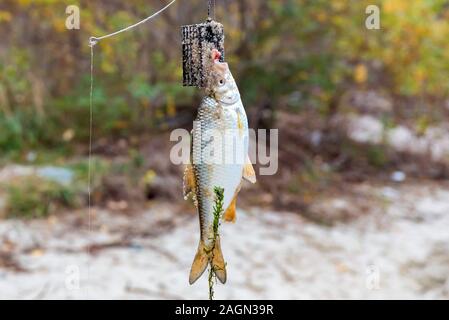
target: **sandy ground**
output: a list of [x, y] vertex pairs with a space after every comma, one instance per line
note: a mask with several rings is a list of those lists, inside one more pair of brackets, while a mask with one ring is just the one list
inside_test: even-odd
[[[274, 213], [255, 208], [238, 212], [238, 223], [222, 225], [222, 245], [228, 271], [227, 285], [216, 284], [215, 289], [216, 299], [387, 299], [404, 298], [449, 299], [449, 188], [419, 183], [409, 185], [370, 186], [360, 185], [359, 192], [378, 199], [375, 205], [367, 206], [362, 217], [347, 223], [338, 223], [331, 227], [320, 225], [306, 220], [296, 213]], [[0, 264], [0, 298], [37, 299], [73, 299], [77, 298], [100, 299], [207, 299], [208, 293], [206, 274], [193, 287], [188, 284], [188, 273], [198, 242], [198, 219], [190, 214], [174, 215], [168, 205], [156, 205], [144, 213], [130, 216], [102, 211], [95, 212], [89, 229], [87, 214], [72, 213], [39, 221], [26, 222], [9, 220], [0, 222], [0, 243], [3, 260]], [[357, 208], [352, 197], [323, 200], [322, 206], [329, 211]]]

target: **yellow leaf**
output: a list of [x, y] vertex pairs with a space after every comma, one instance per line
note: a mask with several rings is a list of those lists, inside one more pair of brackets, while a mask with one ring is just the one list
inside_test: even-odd
[[0, 9], [0, 22], [7, 22], [11, 21], [12, 17], [11, 13], [7, 11], [1, 11]]
[[354, 73], [354, 78], [355, 82], [361, 84], [366, 82], [368, 76], [368, 72], [366, 66], [362, 64], [358, 64], [355, 68]]
[[71, 141], [74, 138], [75, 134], [74, 130], [72, 129], [69, 129], [65, 130], [62, 136], [63, 140], [67, 142]]
[[147, 171], [143, 178], [144, 185], [145, 184], [150, 186], [156, 177], [156, 175], [155, 171], [150, 169], [150, 170]]
[[170, 117], [174, 117], [176, 114], [176, 107], [174, 99], [171, 95], [168, 95], [167, 98], [167, 107], [166, 105], [167, 111], [167, 115]]
[[385, 1], [383, 8], [386, 13], [397, 13], [404, 12], [407, 7], [408, 3], [406, 1], [402, 0], [387, 0], [389, 1]]
[[41, 249], [39, 248], [35, 248], [37, 249], [33, 249], [31, 252], [31, 255], [34, 257], [41, 257], [44, 253], [45, 252]]
[[327, 16], [326, 12], [321, 11], [317, 13], [316, 18], [319, 22], [323, 22], [327, 21], [328, 16]]

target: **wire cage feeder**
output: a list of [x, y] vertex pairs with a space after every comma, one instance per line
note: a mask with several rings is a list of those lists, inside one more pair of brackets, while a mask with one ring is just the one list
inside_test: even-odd
[[205, 23], [181, 26], [182, 38], [183, 75], [183, 86], [195, 86], [201, 88], [205, 87], [206, 81], [205, 76], [206, 64], [210, 51], [214, 48], [221, 52], [220, 62], [224, 62], [225, 53], [224, 46], [224, 29], [222, 24], [213, 20], [209, 17]]

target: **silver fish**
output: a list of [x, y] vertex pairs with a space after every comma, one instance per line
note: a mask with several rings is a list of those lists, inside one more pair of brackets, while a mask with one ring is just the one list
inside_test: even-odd
[[228, 64], [219, 62], [220, 53], [214, 48], [211, 52], [211, 61], [206, 90], [208, 94], [201, 103], [192, 133], [191, 150], [191, 162], [186, 168], [184, 176], [184, 194], [186, 198], [191, 195], [198, 209], [200, 224], [200, 240], [197, 252], [192, 265], [188, 282], [192, 284], [203, 274], [209, 263], [217, 277], [222, 283], [226, 283], [226, 269], [221, 249], [219, 237], [214, 240], [213, 224], [214, 220], [213, 210], [215, 198], [214, 187], [220, 187], [224, 189], [223, 205], [224, 211], [224, 221], [235, 221], [235, 213], [236, 199], [242, 183], [242, 177], [255, 184], [256, 180], [255, 173], [248, 156], [248, 120], [240, 96], [239, 90], [231, 73]]

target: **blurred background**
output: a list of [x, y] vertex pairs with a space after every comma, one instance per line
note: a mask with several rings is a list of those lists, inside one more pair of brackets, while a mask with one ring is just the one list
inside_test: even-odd
[[[449, 170], [449, 82], [447, 78], [449, 67], [449, 0], [310, 1], [306, 0], [216, 0], [215, 17], [225, 26], [227, 59], [239, 87], [252, 129], [279, 129], [279, 170], [275, 176], [259, 176], [257, 185], [244, 184], [239, 197], [237, 223], [222, 225], [222, 247], [228, 267], [228, 284], [216, 286], [216, 298], [268, 299], [449, 298]], [[182, 86], [180, 25], [204, 22], [207, 17], [207, 0], [178, 1], [156, 19], [129, 32], [102, 41], [94, 47], [93, 135], [92, 140], [92, 209], [89, 215], [88, 204], [90, 50], [87, 38], [110, 33], [138, 21], [163, 7], [168, 1], [123, 1], [1, 0], [0, 13], [0, 298], [40, 299], [57, 298], [167, 299], [207, 298], [207, 277], [190, 287], [187, 278], [200, 233], [194, 206], [182, 198], [182, 167], [170, 164], [170, 131], [177, 128], [190, 129], [203, 94], [199, 89]], [[368, 30], [365, 25], [367, 6], [373, 4], [380, 8], [380, 30]], [[66, 8], [70, 5], [80, 6], [80, 30], [66, 29]]]

